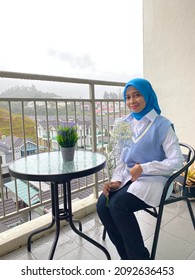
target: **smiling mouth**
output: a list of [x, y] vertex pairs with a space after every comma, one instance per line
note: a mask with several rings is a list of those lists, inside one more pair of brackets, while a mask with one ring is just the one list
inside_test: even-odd
[[134, 110], [140, 105], [133, 105], [132, 104], [131, 109]]

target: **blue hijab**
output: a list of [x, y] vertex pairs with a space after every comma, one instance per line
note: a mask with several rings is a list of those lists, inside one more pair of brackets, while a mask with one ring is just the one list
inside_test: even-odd
[[153, 89], [150, 83], [150, 82], [145, 79], [141, 78], [136, 78], [131, 80], [125, 85], [124, 92], [124, 100], [126, 103], [126, 91], [129, 86], [132, 86], [138, 90], [142, 95], [143, 96], [146, 103], [146, 104], [145, 108], [142, 111], [138, 113], [132, 112], [133, 117], [137, 119], [138, 120], [142, 119], [145, 115], [153, 109], [157, 112], [156, 113], [160, 115], [161, 111], [158, 104], [158, 100], [156, 94]]

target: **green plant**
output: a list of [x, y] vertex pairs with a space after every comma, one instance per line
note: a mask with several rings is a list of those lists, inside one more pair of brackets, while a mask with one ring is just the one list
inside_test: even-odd
[[74, 147], [76, 144], [79, 138], [78, 132], [77, 131], [77, 127], [75, 123], [73, 122], [69, 123], [65, 123], [59, 127], [57, 131], [57, 135], [56, 139], [60, 146], [63, 147]]

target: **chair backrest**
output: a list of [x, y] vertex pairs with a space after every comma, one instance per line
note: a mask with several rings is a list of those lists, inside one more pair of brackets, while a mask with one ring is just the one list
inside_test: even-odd
[[176, 172], [171, 176], [170, 176], [165, 185], [161, 199], [160, 204], [160, 205], [165, 203], [164, 202], [166, 199], [167, 193], [172, 182], [174, 182], [182, 173], [184, 174], [183, 187], [184, 185], [185, 184], [188, 172], [188, 169], [190, 166], [195, 160], [195, 152], [193, 147], [185, 143], [179, 143], [181, 147], [181, 148], [185, 148], [184, 156], [186, 161], [185, 162], [183, 166]]
[[[181, 195], [186, 186], [186, 183], [188, 175], [188, 171], [187, 170], [181, 174], [176, 178], [175, 177], [174, 184], [174, 188], [173, 192], [176, 194], [180, 194]], [[188, 162], [189, 160], [188, 156], [187, 154], [183, 154], [184, 158], [185, 158], [185, 162]]]

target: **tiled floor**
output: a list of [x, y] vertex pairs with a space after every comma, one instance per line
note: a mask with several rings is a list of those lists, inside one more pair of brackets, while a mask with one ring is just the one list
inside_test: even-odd
[[[191, 260], [195, 260], [195, 233], [185, 202], [181, 202], [171, 205], [167, 205], [164, 212], [161, 230], [157, 250], [156, 259], [161, 260], [183, 260], [187, 259]], [[53, 259], [68, 260], [93, 260], [97, 259], [102, 260], [106, 259], [105, 254], [100, 250], [74, 233], [68, 225], [62, 228], [55, 254]], [[33, 242], [32, 247], [32, 252], [28, 254], [26, 246], [1, 257], [0, 260], [47, 260], [49, 249], [52, 243], [54, 232]], [[107, 237], [105, 241], [102, 240], [102, 232], [103, 228], [99, 219], [96, 213], [93, 213], [81, 220], [83, 227], [83, 231], [88, 235], [106, 247], [110, 253], [112, 259], [116, 260], [120, 259], [114, 247], [108, 237]], [[140, 211], [136, 214], [142, 231], [146, 246], [147, 246], [150, 251], [154, 230], [154, 225], [156, 220], [144, 211]], [[192, 206], [195, 214], [195, 201], [192, 201]]]

